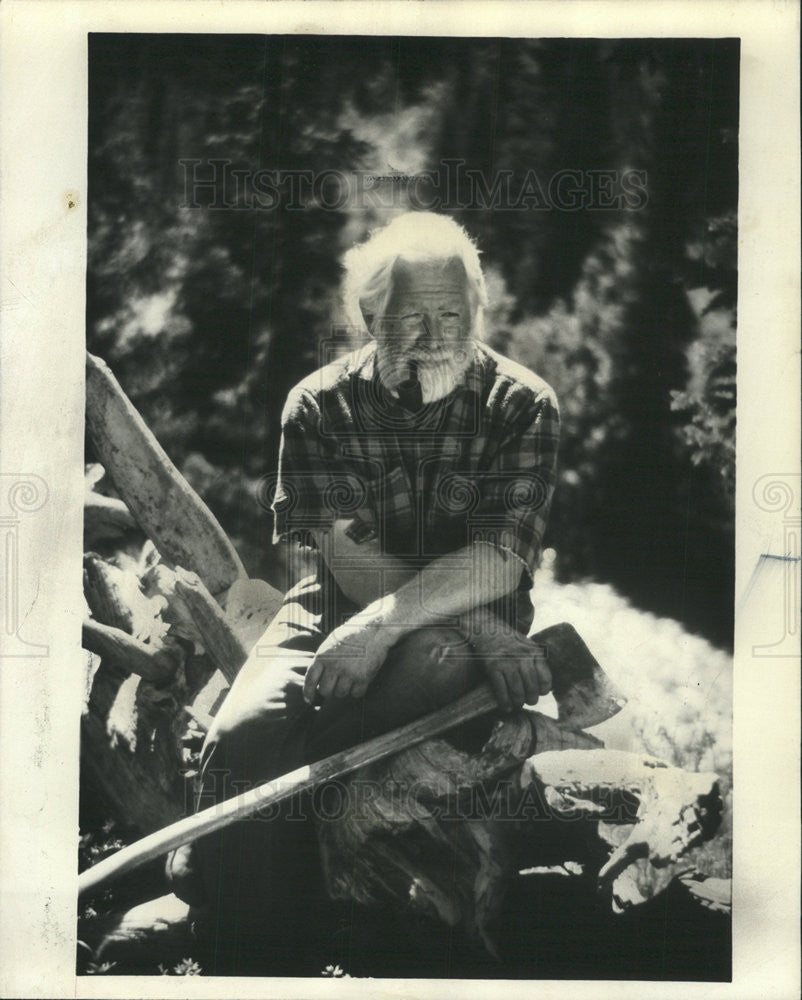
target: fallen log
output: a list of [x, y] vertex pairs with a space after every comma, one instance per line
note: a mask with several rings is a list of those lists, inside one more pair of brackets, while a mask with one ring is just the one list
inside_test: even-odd
[[[350, 808], [336, 812], [323, 795], [316, 822], [327, 891], [331, 897], [404, 911], [410, 907], [457, 927], [496, 955], [492, 926], [499, 913], [511, 878], [516, 874], [522, 847], [522, 823], [534, 818], [524, 801], [518, 777], [522, 764], [538, 749], [600, 747], [600, 742], [588, 734], [567, 729], [540, 713], [525, 711], [499, 722], [479, 752], [469, 753], [443, 740], [429, 741], [354, 775], [343, 789], [336, 789], [337, 798], [346, 800]], [[538, 861], [535, 853], [527, 863]]]
[[[618, 800], [611, 792], [637, 795], [639, 812], [646, 817], [654, 807], [651, 785], [641, 777], [657, 768], [694, 803], [706, 782], [650, 758], [604, 750], [593, 736], [565, 729], [538, 712], [525, 711], [500, 721], [479, 753], [468, 753], [444, 739], [430, 739], [360, 768], [347, 779], [324, 784], [314, 809], [326, 887], [331, 898], [406, 912], [411, 909], [463, 932], [500, 959], [494, 933], [509, 886], [521, 868], [531, 873], [556, 869], [569, 878], [604, 868], [610, 826], [619, 819], [624, 842], [630, 836], [632, 812], [610, 809]], [[94, 929], [97, 958], [130, 958], [142, 944], [189, 947], [189, 909], [173, 897], [166, 897], [108, 920]], [[646, 900], [669, 884], [678, 873], [663, 865], [651, 891], [641, 891], [643, 857], [629, 857], [627, 867], [614, 878], [610, 900], [614, 913]], [[681, 872], [684, 884], [714, 908], [723, 909], [726, 888], [719, 879], [704, 892], [705, 880], [686, 862]], [[112, 868], [118, 867], [125, 850], [82, 875], [82, 890], [98, 889]], [[241, 814], [285, 797], [292, 787], [287, 780], [277, 793], [240, 803]], [[578, 785], [572, 779], [585, 756], [589, 760], [588, 777]], [[210, 817], [203, 824], [205, 833], [226, 821]], [[198, 816], [181, 822], [182, 841]], [[166, 846], [160, 833], [158, 850], [147, 851], [147, 861]], [[708, 823], [700, 835], [709, 837], [715, 828]], [[601, 804], [607, 822], [597, 822]], [[576, 813], [587, 813], [584, 823], [577, 821]], [[339, 764], [330, 774], [345, 774]], [[313, 785], [308, 772], [303, 787]], [[549, 789], [565, 799], [549, 797]], [[675, 856], [687, 852], [690, 841]]]
[[176, 646], [171, 649], [149, 645], [120, 630], [89, 619], [82, 624], [82, 644], [84, 648], [115, 664], [122, 669], [135, 674], [158, 685], [164, 685], [172, 680], [179, 665], [181, 657], [180, 648]]
[[[349, 802], [336, 816], [333, 804], [324, 802], [316, 814], [327, 888], [331, 897], [403, 910], [411, 906], [462, 930], [496, 954], [492, 929], [519, 859], [522, 867], [559, 866], [567, 873], [596, 869], [600, 882], [608, 888], [614, 913], [643, 902], [693, 867], [687, 852], [715, 832], [719, 802], [716, 775], [687, 773], [653, 758], [603, 749], [591, 735], [564, 729], [540, 713], [530, 712], [500, 722], [479, 755], [466, 754], [443, 741], [431, 741], [353, 776], [344, 789], [336, 788], [336, 800]], [[609, 827], [620, 824], [622, 834], [609, 858]]]
[[124, 964], [127, 968], [148, 965], [147, 972], [156, 973], [156, 961], [166, 966], [179, 962], [190, 954], [195, 943], [192, 938], [189, 906], [173, 895], [168, 894], [123, 911], [110, 914], [100, 919], [84, 921], [79, 929], [79, 942], [87, 951], [86, 959], [96, 967]]
[[199, 715], [212, 704], [202, 696], [217, 671], [207, 658], [194, 655], [191, 645], [173, 636], [162, 616], [167, 604], [163, 596], [144, 594], [134, 569], [123, 570], [93, 553], [86, 554], [84, 577], [87, 606], [93, 617], [85, 622], [82, 632], [85, 647], [101, 657], [101, 664], [86, 663], [88, 693], [81, 719], [81, 780], [121, 825], [146, 833], [175, 821], [191, 807], [191, 790], [184, 775], [194, 767], [191, 750], [199, 751], [199, 741], [187, 742], [188, 730], [196, 731], [198, 723], [184, 710], [199, 702]]
[[237, 579], [247, 575], [239, 557], [214, 515], [192, 489], [161, 447], [125, 394], [108, 367], [101, 359], [87, 353], [86, 376], [86, 416], [87, 428], [98, 457], [113, 482], [120, 496], [146, 534], [170, 563], [183, 566], [199, 575], [213, 595], [223, 592]]

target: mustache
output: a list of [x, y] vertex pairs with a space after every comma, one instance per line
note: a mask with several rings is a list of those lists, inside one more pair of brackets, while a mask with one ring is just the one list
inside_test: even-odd
[[396, 354], [385, 354], [378, 358], [379, 370], [383, 377], [394, 381], [421, 377], [425, 374], [434, 374], [458, 368], [460, 363], [454, 352], [440, 354], [403, 351]]
[[384, 352], [388, 358], [392, 358], [395, 362], [406, 360], [424, 360], [432, 358], [449, 361], [456, 360], [464, 356], [465, 346], [465, 341], [449, 343], [433, 343], [419, 341], [411, 344], [388, 343], [384, 345]]
[[469, 357], [466, 348], [456, 345], [440, 356], [430, 355], [421, 356], [414, 347], [399, 350], [394, 353], [387, 348], [379, 352], [376, 359], [378, 374], [385, 387], [393, 391], [410, 393], [417, 391], [419, 395], [419, 403], [427, 403], [442, 398], [458, 384], [461, 372], [465, 369]]

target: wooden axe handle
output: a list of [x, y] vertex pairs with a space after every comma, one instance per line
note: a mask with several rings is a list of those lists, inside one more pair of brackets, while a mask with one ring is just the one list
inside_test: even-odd
[[[454, 727], [497, 708], [497, 702], [489, 685], [485, 683], [451, 704], [401, 727], [279, 777], [155, 832], [103, 860], [79, 876], [79, 896], [167, 852], [323, 783], [343, 777], [358, 769], [434, 737]], [[575, 727], [596, 724], [616, 713], [623, 703], [572, 626], [563, 623], [537, 633], [532, 639], [545, 642], [551, 657], [555, 684], [555, 694], [561, 694], [560, 724]]]
[[417, 720], [356, 746], [295, 770], [159, 830], [124, 848], [80, 874], [78, 882], [79, 896], [98, 889], [110, 881], [178, 847], [254, 814], [261, 810], [328, 781], [334, 780], [440, 734], [463, 722], [470, 720], [497, 708], [497, 702], [488, 684], [482, 684], [455, 702]]

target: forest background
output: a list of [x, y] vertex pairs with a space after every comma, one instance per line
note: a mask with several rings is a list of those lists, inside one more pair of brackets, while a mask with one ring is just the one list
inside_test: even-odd
[[[485, 337], [494, 348], [540, 373], [557, 391], [563, 418], [559, 481], [545, 544], [552, 549], [558, 582], [603, 581], [636, 608], [675, 620], [722, 651], [731, 649], [733, 628], [738, 66], [738, 40], [435, 39], [431, 37], [90, 35], [87, 347], [106, 360], [158, 439], [234, 540], [250, 574], [283, 586], [284, 556], [272, 543], [272, 524], [260, 486], [276, 466], [282, 406], [289, 388], [329, 356], [342, 319], [337, 300], [342, 252], [401, 210], [430, 206], [454, 216], [480, 244], [491, 297]], [[447, 196], [436, 185], [449, 171], [454, 182]]]

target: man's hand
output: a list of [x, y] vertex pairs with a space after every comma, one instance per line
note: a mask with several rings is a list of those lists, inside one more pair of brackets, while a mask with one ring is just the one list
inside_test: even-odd
[[471, 643], [475, 652], [482, 657], [484, 667], [500, 708], [507, 713], [520, 708], [525, 704], [535, 704], [541, 695], [547, 694], [551, 689], [551, 674], [542, 648], [518, 633], [503, 630], [493, 634], [475, 634], [471, 636]]
[[320, 646], [305, 679], [304, 698], [311, 705], [317, 693], [323, 698], [360, 698], [364, 696], [371, 681], [383, 663], [395, 638], [382, 629], [380, 620], [363, 612], [356, 615], [329, 635]]

